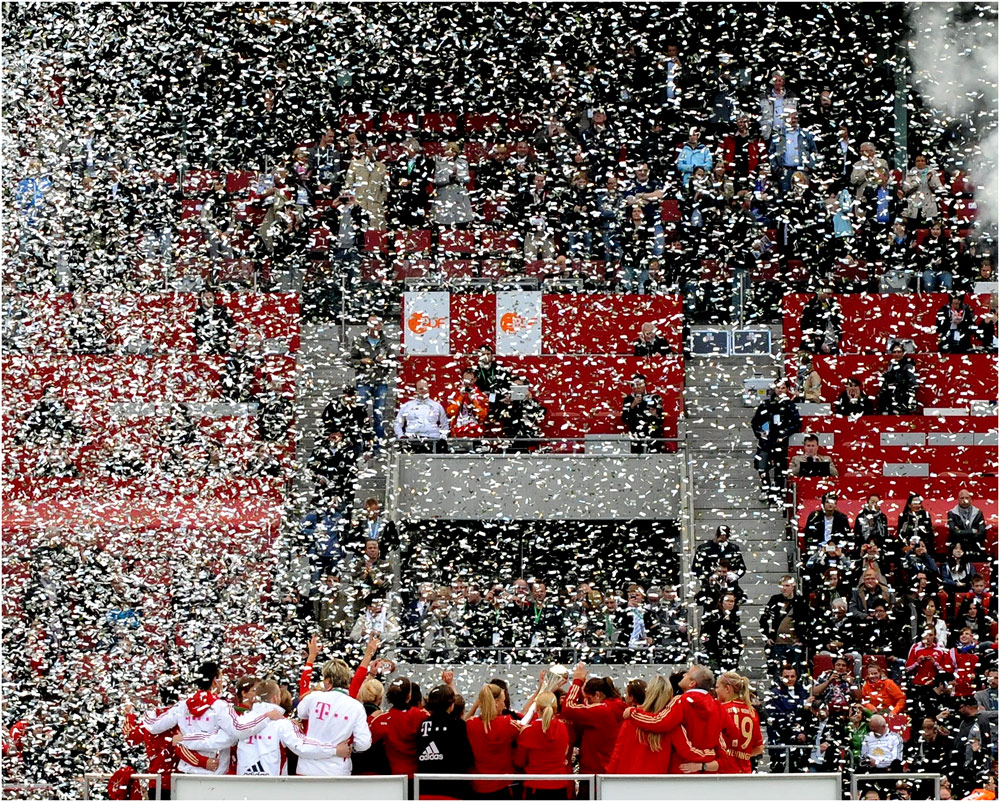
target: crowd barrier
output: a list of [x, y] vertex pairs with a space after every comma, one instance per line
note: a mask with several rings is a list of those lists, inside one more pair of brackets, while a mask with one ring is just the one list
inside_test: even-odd
[[[885, 785], [888, 780], [892, 782], [903, 780], [912, 785], [921, 782], [933, 782], [934, 791], [930, 799], [940, 799], [940, 784], [941, 776], [937, 774], [916, 774], [907, 772], [901, 773], [880, 773], [865, 774], [855, 773], [851, 774], [850, 799], [859, 799], [859, 789], [863, 783], [870, 784], [880, 784]], [[918, 796], [916, 798], [926, 798]]]
[[[100, 783], [104, 785], [100, 794], [101, 799], [105, 796], [106, 784], [113, 775], [106, 773], [85, 773], [81, 780], [82, 799], [87, 800], [92, 799], [92, 788], [98, 788]], [[145, 787], [149, 783], [153, 783], [152, 794], [148, 799], [157, 800], [163, 799], [162, 778], [160, 774], [152, 773], [133, 773], [130, 778]]]
[[[297, 800], [360, 799], [399, 800], [427, 798], [462, 798], [464, 794], [441, 792], [450, 784], [466, 786], [472, 780], [509, 780], [513, 783], [528, 781], [564, 781], [578, 784], [577, 799], [608, 799], [615, 800], [692, 798], [704, 800], [769, 799], [837, 800], [842, 798], [842, 775], [838, 773], [727, 775], [591, 775], [569, 774], [416, 774], [413, 779], [413, 795], [408, 797], [406, 776], [308, 777], [247, 777], [175, 774], [172, 779], [172, 800], [210, 799], [219, 800], [292, 799]], [[428, 782], [434, 784], [435, 792], [426, 796], [420, 787], [427, 788]], [[897, 775], [862, 775], [892, 780]], [[932, 779], [923, 775], [900, 775], [912, 778]]]

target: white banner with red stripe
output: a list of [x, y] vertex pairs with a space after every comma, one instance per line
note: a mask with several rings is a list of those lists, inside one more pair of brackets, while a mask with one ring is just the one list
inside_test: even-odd
[[496, 293], [496, 354], [501, 355], [540, 355], [542, 348], [542, 296], [541, 292], [514, 291]]
[[450, 354], [450, 294], [446, 292], [405, 292], [403, 296], [403, 345], [406, 354], [415, 355], [441, 356]]

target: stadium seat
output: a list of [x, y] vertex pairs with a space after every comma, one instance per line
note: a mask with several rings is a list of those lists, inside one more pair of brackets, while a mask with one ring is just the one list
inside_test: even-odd
[[470, 254], [476, 251], [476, 241], [475, 232], [470, 230], [440, 230], [439, 235], [438, 246], [440, 251], [444, 254]]
[[431, 248], [431, 230], [415, 229], [406, 231], [396, 231], [394, 234], [393, 246], [396, 253], [428, 253]]
[[458, 115], [454, 113], [428, 113], [423, 116], [421, 128], [426, 132], [447, 134], [451, 135], [456, 133], [458, 128]]
[[372, 114], [345, 114], [340, 117], [339, 124], [340, 129], [345, 132], [361, 130], [368, 132], [374, 131], [374, 119]]
[[484, 252], [493, 254], [500, 253], [511, 253], [520, 251], [521, 247], [521, 243], [520, 239], [514, 231], [487, 231], [482, 231], [481, 240], [481, 247]]
[[489, 114], [468, 114], [465, 119], [465, 129], [467, 133], [472, 133], [485, 132], [492, 133], [499, 129], [500, 124], [499, 119], [499, 115], [495, 113]]
[[370, 229], [365, 232], [363, 249], [367, 252], [377, 252], [384, 253], [388, 251], [388, 232], [384, 230], [380, 230]]

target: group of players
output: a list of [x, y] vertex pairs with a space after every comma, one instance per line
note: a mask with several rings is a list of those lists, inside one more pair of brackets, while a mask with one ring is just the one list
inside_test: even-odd
[[[498, 678], [483, 686], [469, 712], [455, 688], [453, 672], [442, 671], [442, 682], [424, 697], [416, 683], [398, 676], [385, 687], [376, 676], [396, 669], [389, 660], [372, 663], [379, 641], [372, 639], [354, 675], [343, 660], [334, 658], [321, 665], [319, 684], [312, 682], [319, 646], [314, 636], [301, 673], [296, 706], [288, 689], [271, 680], [244, 677], [237, 680], [233, 702], [220, 697], [227, 683], [218, 665], [209, 661], [198, 668], [193, 693], [169, 705], [170, 687], [160, 687], [165, 706], [149, 711], [140, 724], [131, 705], [126, 705], [125, 737], [146, 747], [150, 772], [159, 773], [168, 799], [171, 773], [202, 774], [337, 776], [364, 774], [468, 773], [473, 796], [513, 798], [513, 781], [475, 781], [474, 774], [571, 774], [575, 756], [581, 774], [749, 773], [764, 747], [758, 715], [752, 703], [749, 679], [731, 671], [716, 677], [709, 668], [693, 664], [685, 673], [630, 681], [623, 697], [609, 677], [589, 677], [585, 664], [577, 664], [570, 676], [542, 671], [537, 689], [520, 713], [511, 710], [507, 684]], [[572, 798], [573, 781], [526, 780], [524, 789], [530, 798]]]

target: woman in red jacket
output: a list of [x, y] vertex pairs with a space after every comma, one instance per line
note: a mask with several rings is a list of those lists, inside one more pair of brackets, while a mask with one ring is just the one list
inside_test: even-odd
[[373, 746], [384, 741], [391, 774], [412, 776], [417, 770], [417, 738], [420, 725], [428, 716], [427, 712], [419, 706], [412, 704], [413, 694], [413, 684], [405, 676], [394, 680], [387, 689], [385, 695], [391, 710], [374, 715], [370, 722]]
[[[568, 756], [570, 743], [567, 727], [557, 715], [557, 701], [555, 695], [549, 692], [542, 692], [535, 698], [536, 714], [530, 724], [521, 731], [518, 737], [514, 761], [527, 774], [570, 774]], [[570, 797], [574, 783], [548, 780], [526, 780], [524, 784], [527, 792], [526, 799], [566, 799]]]
[[[479, 715], [466, 721], [468, 739], [472, 749], [474, 761], [474, 772], [480, 774], [514, 774], [514, 748], [520, 729], [509, 716], [500, 714], [504, 701], [504, 690], [496, 685], [486, 683], [480, 691], [476, 705]], [[481, 797], [501, 799], [512, 799], [510, 782], [480, 780], [472, 783], [473, 790]]]
[[716, 749], [716, 759], [718, 763], [718, 773], [729, 774], [752, 774], [751, 758], [761, 754], [764, 749], [759, 718], [752, 705], [749, 679], [734, 672], [726, 672], [717, 679], [716, 694], [722, 713], [722, 730], [719, 741], [720, 748]]
[[[649, 733], [637, 728], [631, 719], [626, 719], [621, 726], [612, 756], [607, 767], [607, 774], [667, 774], [672, 753], [670, 737], [654, 733]], [[657, 675], [649, 684], [645, 691], [645, 698], [640, 709], [652, 714], [659, 713], [673, 700], [673, 690], [669, 680], [665, 677]]]
[[580, 753], [580, 773], [585, 774], [603, 774], [612, 755], [622, 722], [625, 705], [611, 679], [607, 677], [588, 679], [584, 685], [587, 674], [586, 667], [582, 662], [577, 664], [572, 676], [573, 681], [564, 703], [563, 716], [581, 732]]

